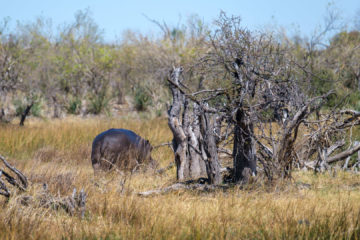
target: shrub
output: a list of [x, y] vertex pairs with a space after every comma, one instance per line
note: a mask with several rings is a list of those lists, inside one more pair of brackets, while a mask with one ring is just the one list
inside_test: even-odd
[[70, 114], [78, 114], [80, 113], [81, 105], [81, 100], [79, 98], [75, 97], [76, 98], [70, 97], [70, 99], [68, 105], [66, 107], [67, 112]]
[[41, 115], [42, 107], [42, 102], [40, 100], [36, 100], [35, 102], [34, 100], [34, 103], [30, 111], [30, 114], [33, 116], [37, 117], [41, 117], [42, 113]]
[[[314, 75], [312, 81], [311, 96], [316, 96], [325, 94], [330, 91], [330, 90], [335, 89], [335, 77], [331, 70], [329, 69], [319, 69], [314, 71]], [[337, 96], [335, 95], [330, 95], [326, 104], [327, 107], [334, 107], [336, 104]]]
[[99, 95], [93, 94], [90, 98], [90, 103], [89, 107], [88, 112], [94, 114], [99, 114], [103, 111], [108, 109], [109, 102], [111, 99], [112, 98], [108, 97], [105, 91], [102, 91]]
[[134, 97], [135, 109], [138, 111], [145, 111], [152, 103], [151, 95], [150, 94], [148, 89], [144, 87], [140, 86], [138, 86], [135, 91]]
[[16, 116], [20, 116], [24, 111], [26, 107], [22, 100], [18, 99], [15, 99], [13, 103], [15, 108]]
[[31, 98], [26, 97], [25, 99], [15, 99], [13, 103], [15, 107], [16, 116], [21, 116], [21, 114], [25, 111], [26, 107], [31, 103], [29, 102], [33, 102], [33, 104], [30, 110], [30, 115], [37, 117], [41, 117], [42, 105], [41, 99], [39, 97], [35, 96], [36, 97], [29, 97]]

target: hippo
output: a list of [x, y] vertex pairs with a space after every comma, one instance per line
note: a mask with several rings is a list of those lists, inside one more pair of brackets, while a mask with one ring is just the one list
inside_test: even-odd
[[91, 160], [95, 173], [99, 170], [108, 171], [115, 167], [120, 170], [128, 170], [132, 171], [142, 164], [149, 164], [155, 168], [158, 164], [151, 157], [152, 146], [149, 141], [142, 138], [131, 130], [123, 129], [116, 129], [112, 128], [97, 135], [94, 140], [92, 146]]

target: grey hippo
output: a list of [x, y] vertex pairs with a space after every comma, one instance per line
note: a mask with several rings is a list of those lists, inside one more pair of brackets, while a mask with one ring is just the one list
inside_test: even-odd
[[148, 140], [144, 139], [132, 131], [125, 129], [116, 129], [112, 128], [97, 135], [93, 141], [91, 156], [92, 165], [96, 174], [98, 170], [108, 171], [115, 167], [121, 170], [133, 170], [139, 166], [145, 164], [149, 164], [156, 168], [157, 164], [156, 161], [152, 159], [151, 155], [152, 147]]

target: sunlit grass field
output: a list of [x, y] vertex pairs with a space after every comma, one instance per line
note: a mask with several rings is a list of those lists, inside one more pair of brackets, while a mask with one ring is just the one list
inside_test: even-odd
[[[172, 137], [165, 118], [159, 118], [151, 120], [136, 120], [129, 118], [102, 118], [68, 118], [61, 120], [31, 120], [22, 127], [15, 125], [0, 125], [0, 154], [6, 156], [9, 161], [18, 168], [29, 178], [30, 188], [25, 194], [35, 196], [41, 191], [43, 183], [47, 183], [51, 194], [62, 196], [70, 195], [74, 188], [86, 190], [87, 198], [85, 217], [71, 216], [65, 212], [33, 206], [24, 206], [19, 203], [20, 195], [15, 196], [6, 203], [4, 197], [0, 196], [0, 239], [360, 239], [360, 176], [355, 173], [333, 172], [317, 175], [310, 172], [295, 172], [291, 183], [279, 183], [269, 187], [250, 186], [241, 190], [236, 187], [212, 192], [201, 192], [180, 190], [162, 195], [147, 197], [137, 196], [138, 192], [167, 186], [176, 182], [175, 168], [160, 175], [151, 170], [121, 175], [114, 173], [103, 176], [94, 176], [90, 158], [92, 140], [99, 133], [110, 128], [125, 128], [130, 129], [147, 139], [154, 145], [170, 141]], [[173, 161], [173, 154], [169, 148], [163, 147], [154, 150], [152, 155], [163, 168]], [[311, 186], [304, 188], [305, 183]]]

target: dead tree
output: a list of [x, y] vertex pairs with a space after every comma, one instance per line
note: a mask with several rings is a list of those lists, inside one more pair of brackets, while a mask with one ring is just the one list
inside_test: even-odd
[[[307, 120], [305, 123], [310, 133], [304, 139], [301, 143], [305, 143], [302, 149], [306, 150], [304, 155], [299, 151], [298, 155], [302, 158], [302, 164], [304, 167], [312, 169], [316, 172], [321, 172], [332, 167], [330, 166], [337, 163], [340, 161], [345, 160], [344, 169], [351, 167], [349, 162], [350, 156], [356, 153], [360, 150], [360, 144], [356, 141], [352, 143], [351, 132], [353, 127], [360, 125], [360, 113], [353, 110], [337, 110], [335, 109], [327, 113], [321, 113], [316, 121]], [[353, 167], [357, 165], [357, 163], [355, 163]]]
[[[272, 148], [277, 147], [279, 148], [270, 150], [268, 141], [272, 138], [263, 134], [265, 130], [261, 114], [274, 106], [284, 106], [286, 102], [292, 102], [292, 105], [297, 107], [290, 108], [292, 116], [299, 108], [296, 102], [298, 94], [295, 86], [290, 89], [295, 91], [291, 95], [283, 90], [297, 83], [291, 77], [291, 70], [288, 66], [291, 60], [287, 60], [286, 50], [277, 45], [271, 38], [265, 35], [258, 37], [254, 36], [248, 31], [238, 28], [239, 19], [223, 17], [219, 22], [220, 28], [211, 39], [208, 54], [201, 59], [199, 64], [191, 70], [197, 72], [200, 76], [203, 89], [193, 92], [181, 81], [181, 68], [174, 69], [169, 79], [171, 89], [173, 96], [173, 103], [169, 111], [169, 125], [174, 135], [174, 145], [175, 157], [178, 168], [178, 179], [186, 179], [189, 171], [183, 166], [191, 166], [188, 162], [191, 157], [185, 154], [190, 147], [198, 151], [205, 162], [208, 178], [212, 182], [222, 181], [214, 176], [221, 176], [215, 169], [219, 168], [218, 153], [218, 144], [222, 141], [229, 142], [229, 138], [233, 137], [233, 163], [234, 171], [233, 182], [247, 183], [250, 177], [257, 174], [257, 163], [258, 155], [266, 155], [262, 161], [273, 161], [273, 157], [289, 160], [291, 156], [287, 155], [288, 151], [292, 152], [293, 145], [289, 137], [301, 122], [302, 118], [285, 131], [287, 131], [283, 140], [286, 144], [280, 145], [271, 143]], [[191, 132], [187, 130], [189, 119], [197, 119], [193, 116], [201, 116], [201, 119], [207, 119], [203, 126], [199, 139], [200, 148], [187, 143]], [[286, 178], [287, 173], [270, 173], [269, 175], [279, 174]], [[216, 128], [214, 118], [221, 119]], [[189, 108], [189, 102], [193, 103], [197, 107]], [[224, 88], [213, 88], [220, 83]], [[192, 109], [199, 109], [200, 113], [195, 113]], [[280, 171], [288, 171], [286, 166]], [[273, 166], [266, 171], [274, 171]], [[279, 126], [284, 125], [279, 120]], [[230, 134], [228, 129], [234, 129]], [[215, 128], [219, 129], [217, 133]]]
[[173, 148], [175, 156], [175, 161], [177, 169], [177, 180], [182, 181], [207, 176], [210, 183], [218, 184], [221, 180], [220, 175], [220, 167], [218, 160], [215, 136], [213, 131], [214, 125], [214, 118], [209, 116], [206, 112], [206, 108], [184, 91], [180, 85], [182, 84], [182, 78], [181, 74], [183, 70], [182, 68], [174, 68], [172, 71], [168, 80], [173, 97], [173, 101], [168, 113], [168, 123], [173, 135]]
[[[346, 151], [341, 148], [345, 139], [337, 136], [348, 132], [354, 126], [360, 124], [360, 113], [349, 110], [345, 112], [339, 111], [339, 107], [329, 112], [322, 113], [321, 108], [333, 93], [331, 91], [323, 95], [310, 98], [302, 85], [306, 77], [306, 69], [297, 64], [288, 47], [280, 44], [267, 34], [254, 34], [240, 26], [240, 19], [236, 17], [227, 17], [223, 12], [217, 22], [218, 28], [210, 39], [208, 52], [200, 58], [198, 63], [189, 70], [190, 74], [185, 76], [181, 68], [174, 68], [168, 80], [173, 97], [173, 102], [169, 111], [169, 124], [174, 136], [173, 144], [178, 177], [180, 181], [193, 178], [191, 171], [192, 167], [191, 160], [198, 159], [204, 161], [208, 178], [211, 183], [221, 182], [217, 171], [219, 164], [218, 153], [224, 150], [224, 146], [233, 144], [233, 181], [237, 183], [247, 183], [252, 176], [261, 173], [271, 182], [277, 179], [290, 179], [295, 165], [299, 167], [308, 164], [309, 160], [314, 161], [316, 170], [319, 164], [325, 166], [344, 159], [360, 150], [360, 145], [350, 145]], [[185, 85], [184, 78], [194, 86], [200, 79], [202, 89], [192, 92], [190, 87]], [[197, 126], [198, 120], [200, 124], [200, 135]], [[315, 111], [318, 117], [314, 121]], [[352, 115], [345, 119], [344, 115]]]

